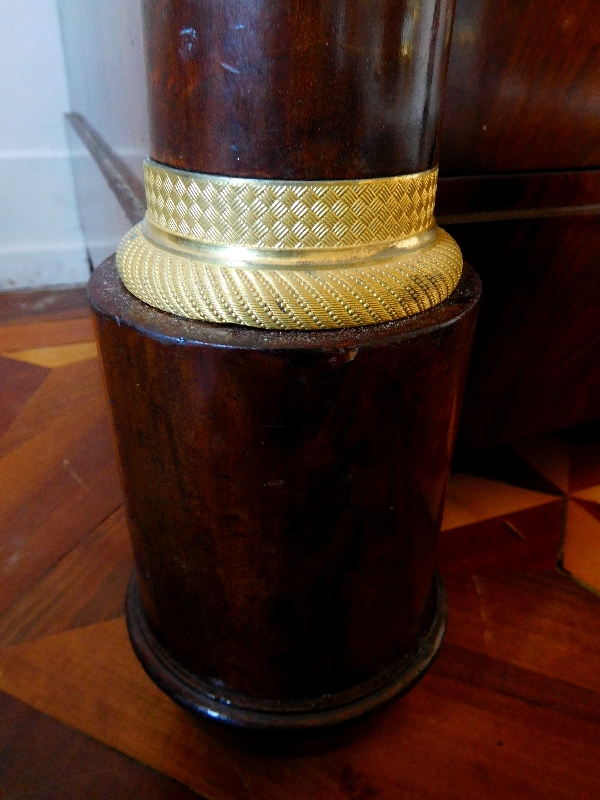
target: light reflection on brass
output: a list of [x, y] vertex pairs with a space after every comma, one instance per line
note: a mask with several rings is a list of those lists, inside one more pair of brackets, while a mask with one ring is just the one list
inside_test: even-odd
[[148, 161], [146, 167], [147, 218], [124, 237], [117, 254], [118, 269], [126, 286], [136, 297], [157, 308], [188, 318], [274, 329], [328, 329], [368, 325], [401, 318], [423, 311], [444, 300], [455, 288], [462, 270], [462, 256], [454, 240], [436, 226], [433, 216], [437, 170], [391, 178], [339, 181], [285, 181], [230, 178], [174, 170]]

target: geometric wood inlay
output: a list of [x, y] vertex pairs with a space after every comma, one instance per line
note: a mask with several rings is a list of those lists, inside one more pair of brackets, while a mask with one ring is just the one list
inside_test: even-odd
[[600, 447], [581, 433], [540, 437], [514, 445], [512, 453], [491, 450], [469, 462], [471, 473], [452, 476], [438, 552], [451, 607], [445, 643], [426, 678], [403, 699], [340, 736], [324, 735], [300, 751], [278, 736], [263, 747], [194, 718], [170, 701], [146, 676], [132, 652], [122, 616], [125, 588], [132, 563], [105, 400], [89, 315], [81, 289], [69, 295], [12, 293], [0, 301], [11, 323], [0, 327], [0, 506], [0, 688], [13, 697], [0, 696], [0, 797], [25, 797], [29, 800], [181, 798], [192, 796], [182, 783], [211, 800], [385, 800], [433, 798], [591, 798], [597, 796], [600, 748], [600, 600], [558, 572], [536, 572], [556, 564], [565, 498], [569, 491], [565, 564], [581, 580], [600, 580], [592, 554], [600, 552]]
[[66, 344], [49, 347], [42, 347], [5, 353], [6, 357], [15, 360], [50, 368], [54, 368], [84, 360], [97, 357], [97, 348], [95, 342], [80, 342], [73, 344]]
[[62, 559], [0, 615], [0, 647], [46, 636], [122, 616], [126, 589], [133, 566], [133, 557], [123, 509], [119, 508], [76, 546]]
[[[244, 751], [216, 737], [212, 726], [198, 722], [164, 696], [147, 677], [131, 652], [123, 620], [114, 620], [8, 648], [0, 652], [0, 688], [30, 705], [173, 778], [214, 800], [277, 800], [349, 797], [413, 798], [453, 796], [459, 774], [461, 797], [489, 796], [513, 798], [526, 775], [529, 797], [593, 797], [597, 776], [590, 770], [573, 768], [573, 764], [596, 763], [600, 756], [600, 743], [589, 715], [567, 713], [586, 693], [582, 690], [569, 691], [560, 681], [544, 680], [536, 687], [536, 671], [547, 664], [563, 625], [585, 607], [589, 596], [563, 578], [542, 576], [528, 611], [537, 614], [539, 632], [515, 624], [518, 614], [504, 620], [499, 607], [503, 590], [518, 594], [521, 601], [528, 595], [527, 579], [486, 583], [481, 592], [489, 610], [485, 624], [478, 612], [475, 627], [483, 642], [487, 629], [492, 643], [513, 641], [512, 650], [518, 655], [517, 633], [526, 638], [520, 649], [530, 654], [517, 660], [531, 662], [527, 670], [494, 668], [499, 675], [490, 684], [503, 689], [496, 694], [467, 670], [465, 683], [455, 662], [461, 651], [454, 646], [445, 661], [443, 649], [432, 672], [407, 696], [360, 727], [339, 749], [302, 758]], [[529, 687], [525, 699], [511, 695], [510, 676]], [[557, 600], [545, 613], [541, 587], [554, 590]], [[566, 658], [563, 667], [555, 666], [550, 672], [570, 674]], [[502, 651], [502, 646], [493, 652], [496, 659]], [[555, 694], [564, 696], [557, 706]], [[475, 591], [475, 607], [481, 596]]]

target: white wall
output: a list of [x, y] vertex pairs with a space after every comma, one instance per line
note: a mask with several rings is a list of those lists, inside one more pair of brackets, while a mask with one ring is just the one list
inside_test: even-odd
[[88, 265], [77, 213], [63, 118], [69, 106], [61, 41], [55, 0], [0, 0], [0, 225], [0, 289], [85, 282], [88, 276]]
[[90, 124], [139, 177], [143, 179], [142, 161], [148, 152], [148, 130], [141, 13], [141, 0], [54, 0], [58, 3], [72, 111], [82, 114]]
[[[121, 157], [138, 177], [143, 181], [143, 160], [148, 152], [148, 130], [140, 0], [57, 0], [61, 26], [72, 112], [80, 113], [117, 155]], [[88, 251], [94, 267], [115, 250], [119, 241], [131, 225], [94, 161], [73, 132], [68, 137], [73, 159], [75, 185], [81, 222]]]

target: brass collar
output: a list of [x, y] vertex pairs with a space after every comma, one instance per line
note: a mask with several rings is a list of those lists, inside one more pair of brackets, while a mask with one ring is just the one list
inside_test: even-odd
[[325, 181], [289, 181], [234, 178], [187, 172], [163, 166], [146, 159], [144, 167], [147, 202], [147, 218], [162, 231], [206, 244], [272, 249], [301, 249], [351, 247], [373, 244], [383, 246], [422, 232], [433, 225], [433, 212], [437, 182], [437, 168], [416, 174], [374, 179]]
[[410, 175], [374, 179], [339, 181], [288, 181], [233, 178], [186, 172], [147, 161], [144, 168], [148, 207], [145, 221], [127, 233], [117, 252], [117, 264], [124, 283], [135, 296], [160, 309], [189, 318], [275, 329], [325, 329], [368, 325], [409, 316], [439, 303], [452, 292], [461, 275], [462, 257], [455, 241], [435, 225], [433, 214], [438, 169]]

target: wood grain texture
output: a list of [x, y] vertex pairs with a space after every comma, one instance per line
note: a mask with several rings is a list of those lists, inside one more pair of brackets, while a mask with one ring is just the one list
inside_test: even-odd
[[98, 362], [94, 359], [55, 369], [25, 405], [0, 442], [0, 533], [3, 579], [0, 585], [0, 608], [5, 608], [121, 504], [121, 498], [108, 420], [103, 396]]
[[23, 405], [38, 388], [47, 376], [48, 371], [42, 367], [16, 362], [0, 356], [0, 384], [2, 392], [2, 400], [0, 404], [0, 439], [17, 416]]
[[88, 316], [88, 301], [86, 285], [72, 288], [22, 290], [0, 293], [0, 325], [4, 326], [17, 320], [22, 323], [34, 321], [42, 316], [45, 321], [75, 318], [84, 318]]
[[439, 538], [436, 556], [436, 562], [443, 576], [454, 573], [490, 573], [510, 571], [520, 571], [527, 572], [552, 569], [556, 564], [562, 540], [565, 510], [563, 498], [551, 498], [548, 503], [443, 531]]
[[120, 286], [111, 260], [94, 273], [90, 289], [123, 476], [142, 601], [155, 632], [175, 657], [202, 679], [251, 696], [291, 700], [341, 692], [370, 679], [413, 650], [432, 624], [434, 551], [479, 289], [477, 278], [467, 266], [456, 292], [434, 309], [401, 321], [337, 332], [270, 332], [182, 320], [143, 305]]
[[86, 313], [86, 316], [62, 320], [48, 320], [16, 322], [12, 324], [0, 327], [0, 352], [7, 352], [27, 349], [44, 346], [61, 345], [80, 342], [88, 342], [93, 340], [93, 329], [91, 319]]
[[556, 498], [546, 493], [526, 489], [521, 485], [512, 485], [505, 480], [495, 481], [480, 477], [476, 474], [459, 473], [451, 475], [447, 490], [442, 523], [442, 531], [470, 525], [474, 523], [500, 516], [506, 515], [553, 502]]
[[0, 615], [0, 647], [38, 638], [122, 616], [127, 585], [133, 566], [133, 558], [124, 511], [119, 509], [82, 540]]
[[477, 267], [481, 275], [484, 291], [463, 409], [460, 436], [461, 446], [471, 449], [509, 441], [597, 419], [600, 413], [600, 367], [596, 356], [600, 347], [600, 328], [597, 321], [597, 308], [600, 301], [600, 273], [597, 267], [600, 248], [600, 233], [597, 216], [583, 215], [553, 220], [508, 221], [471, 225], [452, 225], [447, 228], [458, 242], [466, 259]]
[[[550, 575], [479, 579], [479, 593], [470, 575], [451, 580], [450, 640], [429, 675], [408, 696], [354, 731], [354, 735], [337, 749], [295, 758], [254, 746], [252, 751], [214, 737], [212, 727], [196, 722], [164, 697], [146, 677], [130, 652], [123, 622], [116, 620], [3, 650], [1, 687], [33, 706], [178, 780], [214, 800], [294, 798], [426, 797], [476, 797], [513, 798], [517, 793], [526, 798], [594, 798], [597, 788], [596, 760], [600, 754], [597, 733], [600, 723], [599, 683], [597, 678], [598, 650], [593, 627], [598, 618], [600, 603], [562, 576]], [[102, 704], [98, 704], [98, 679], [102, 682]]]
[[79, 342], [81, 343], [59, 345], [48, 347], [39, 347], [26, 350], [13, 351], [5, 354], [5, 357], [22, 362], [50, 368], [58, 367], [97, 357], [97, 351], [95, 342]]
[[[547, 677], [542, 673], [514, 665], [508, 662], [447, 641], [444, 646], [444, 657], [436, 662], [432, 670], [433, 674], [458, 681], [502, 695], [509, 695], [534, 706], [546, 707], [561, 714], [578, 718], [597, 725], [600, 718], [600, 698], [598, 693], [578, 686], [568, 681]], [[585, 738], [587, 732], [584, 728], [582, 733]]]
[[597, 365], [598, 331], [597, 323], [600, 190], [600, 120], [598, 94], [600, 82], [600, 20], [594, 0], [569, 0], [549, 7], [542, 0], [520, 3], [509, 0], [457, 0], [442, 126], [441, 173], [436, 214], [456, 238], [465, 256], [482, 275], [484, 297], [463, 413], [461, 445], [468, 449], [507, 442], [600, 418], [600, 376]]
[[[599, 600], [561, 574], [514, 574], [518, 561], [505, 561], [512, 574], [446, 574], [451, 611], [446, 643], [429, 674], [410, 695], [343, 736], [306, 744], [222, 738], [212, 726], [201, 725], [168, 700], [143, 673], [129, 647], [123, 619], [109, 619], [120, 611], [130, 558], [120, 510], [85, 535], [84, 527], [95, 515], [83, 515], [82, 539], [64, 558], [59, 558], [0, 616], [0, 685], [13, 696], [0, 696], [0, 788], [3, 796], [46, 800], [192, 796], [167, 774], [211, 800], [339, 800], [487, 797], [493, 799], [596, 798], [600, 707]], [[565, 492], [573, 485], [591, 546], [597, 541], [600, 491], [595, 483], [600, 450], [592, 428], [517, 443], [513, 459], [495, 450], [460, 464], [473, 474], [455, 479], [454, 500], [473, 525], [553, 508], [556, 487]], [[76, 420], [102, 403], [102, 388], [91, 365], [60, 368], [51, 393], [24, 394], [4, 452], [10, 453], [49, 428], [58, 443]], [[486, 536], [472, 539], [468, 555], [479, 570], [494, 543]], [[8, 478], [31, 473], [32, 487], [39, 476], [26, 448]], [[106, 499], [100, 484], [95, 484], [96, 514]], [[520, 539], [495, 540], [497, 554]], [[576, 536], [581, 531], [573, 514], [566, 524]], [[41, 492], [40, 516], [52, 496]], [[502, 480], [527, 491], [514, 495]], [[484, 476], [486, 491], [478, 496], [479, 481]], [[43, 549], [51, 537], [36, 540]], [[462, 525], [446, 532], [461, 535]], [[64, 470], [59, 458], [53, 469]], [[71, 478], [71, 492], [80, 486]]]
[[513, 445], [514, 452], [535, 470], [546, 478], [563, 493], [568, 493], [569, 487], [571, 449], [567, 443], [556, 436], [550, 435], [530, 437], [518, 442]]
[[0, 732], [0, 790], [4, 799], [23, 798], [30, 800], [103, 800], [115, 796], [122, 800], [187, 800], [197, 796], [186, 788], [43, 714], [7, 695], [0, 694], [0, 714], [2, 721]]
[[302, 179], [352, 178], [403, 174], [426, 170], [436, 162], [437, 131], [452, 15], [452, 2], [428, 0], [416, 6], [406, 0], [304, 2], [299, 0], [287, 3], [236, 0], [224, 6], [209, 0], [148, 0], [144, 5], [152, 158], [167, 165], [200, 172], [255, 177]]
[[543, 0], [521, 3], [510, 0], [457, 0], [443, 120], [441, 157], [444, 174], [455, 175], [589, 168], [600, 166], [600, 121], [598, 93], [598, 77], [600, 70], [600, 24], [595, 0], [567, 0], [550, 8]]
[[3, 438], [0, 443], [0, 453], [6, 454], [44, 434], [51, 435], [57, 440], [59, 430], [65, 434], [65, 439], [76, 435], [98, 420], [108, 420], [107, 416], [100, 368], [97, 359], [86, 360], [51, 370], [37, 391], [29, 397]]
[[[197, 791], [203, 789], [210, 799], [222, 792], [229, 796], [249, 798], [243, 780], [218, 742], [207, 736], [201, 724], [171, 701], [146, 676], [131, 650], [124, 620], [120, 619], [79, 629], [0, 651], [3, 675], [0, 679], [0, 688], [34, 707], [167, 775], [174, 776]], [[89, 701], [97, 694], [98, 680], [102, 680], [102, 702]], [[76, 703], [70, 702], [67, 696], [74, 691], [80, 697]], [[45, 668], [40, 659], [45, 649]], [[48, 704], [49, 695], [54, 695], [54, 701]], [[25, 691], [26, 682], [31, 691]]]
[[586, 489], [573, 493], [573, 497], [577, 499], [579, 503], [590, 510], [590, 512], [596, 515], [599, 513], [600, 505], [600, 484]]
[[438, 182], [435, 211], [438, 222], [444, 225], [456, 222], [491, 221], [491, 215], [498, 219], [523, 218], [533, 218], [547, 216], [568, 216], [593, 211], [598, 214], [600, 210], [600, 170], [579, 170], [573, 171], [442, 177]]
[[[461, 481], [460, 473], [468, 473], [493, 482], [497, 488], [498, 483], [548, 495], [560, 496], [568, 491], [568, 468], [569, 456], [568, 449], [565, 457], [564, 474], [561, 474], [561, 464], [548, 464], [548, 454], [544, 449], [547, 443], [539, 438], [532, 440], [527, 440], [511, 445], [501, 445], [482, 449], [469, 454], [456, 454], [453, 463], [454, 470], [457, 474], [455, 480]], [[498, 496], [503, 499], [506, 495], [503, 489]], [[475, 501], [478, 496], [478, 492], [471, 496]], [[465, 493], [461, 491], [459, 496], [465, 497]], [[544, 437], [545, 441], [553, 437]]]
[[[600, 600], [557, 573], [514, 575], [474, 575], [448, 576], [446, 580], [450, 608], [454, 609], [447, 630], [447, 641], [560, 681], [567, 681], [597, 694], [600, 690], [600, 672], [597, 667], [600, 650], [600, 640], [597, 636]], [[581, 655], [574, 656], [574, 645]]]
[[598, 507], [594, 508], [591, 503], [572, 498], [569, 503], [565, 536], [565, 543], [562, 558], [562, 566], [579, 580], [600, 592], [600, 515], [598, 511]]

